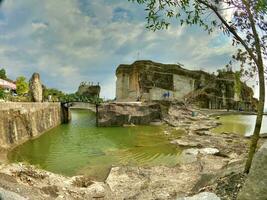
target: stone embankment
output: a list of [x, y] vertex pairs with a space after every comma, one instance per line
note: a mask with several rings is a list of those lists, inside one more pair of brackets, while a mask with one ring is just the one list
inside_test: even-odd
[[26, 141], [32, 138], [34, 138], [40, 135], [46, 131], [62, 123], [63, 118], [62, 109], [60, 103], [23, 103], [18, 102], [14, 103], [0, 103], [0, 148], [8, 148], [13, 147]]
[[[173, 167], [161, 166], [145, 166], [141, 167], [127, 166], [116, 166], [112, 167], [108, 176], [104, 183], [95, 181], [89, 177], [84, 176], [66, 177], [45, 171], [32, 166], [21, 164], [4, 165], [0, 166], [0, 188], [13, 192], [25, 198], [32, 199], [103, 199], [112, 200], [133, 199], [137, 200], [142, 199], [177, 200], [202, 200], [206, 199], [217, 200], [234, 200], [242, 186], [246, 176], [243, 173], [245, 158], [247, 154], [248, 139], [236, 134], [213, 134], [210, 129], [218, 125], [214, 119], [208, 118], [203, 115], [192, 117], [191, 111], [184, 108], [172, 107], [169, 111], [169, 118], [164, 118], [168, 123], [173, 125], [167, 127], [163, 134], [170, 140], [171, 145], [175, 145], [182, 150], [179, 156], [179, 161], [177, 165]], [[176, 132], [181, 129], [184, 129], [185, 133], [177, 136]], [[262, 145], [263, 138], [260, 142]]]
[[151, 122], [160, 121], [161, 119], [161, 108], [159, 104], [155, 103], [107, 103], [109, 104], [104, 104], [99, 107], [99, 126], [117, 126], [130, 125], [132, 124], [137, 125], [141, 125], [148, 124]]

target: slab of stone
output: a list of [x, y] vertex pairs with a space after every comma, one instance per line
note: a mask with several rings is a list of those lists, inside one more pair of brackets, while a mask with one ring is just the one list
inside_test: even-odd
[[238, 196], [238, 200], [266, 200], [267, 198], [267, 141], [266, 141], [255, 155], [252, 164], [250, 171], [250, 172], [246, 181]]
[[197, 161], [197, 156], [199, 152], [199, 150], [197, 149], [192, 148], [190, 149], [183, 150], [181, 154], [180, 155], [178, 160], [180, 164], [187, 164], [192, 163]]
[[201, 193], [200, 193], [196, 195], [189, 197], [180, 197], [176, 199], [178, 200], [220, 200], [220, 199], [216, 194], [208, 192], [203, 192]]
[[197, 147], [201, 145], [199, 142], [189, 141], [184, 140], [180, 139], [177, 139], [172, 141], [169, 143], [174, 144], [179, 146], [188, 147]]
[[198, 154], [203, 155], [201, 156], [210, 155], [214, 155], [220, 152], [219, 151], [219, 150], [215, 148], [204, 148], [200, 149], [196, 148], [190, 148], [182, 151], [181, 155], [179, 157], [179, 163], [182, 164], [187, 164], [192, 163], [197, 161]]
[[219, 153], [219, 150], [215, 148], [203, 148], [199, 150], [200, 153], [206, 155], [214, 155]]
[[21, 196], [16, 193], [6, 190], [2, 188], [0, 188], [0, 199], [3, 200], [1, 199], [6, 200], [25, 200], [27, 199]]
[[181, 196], [190, 191], [191, 191], [194, 186], [200, 177], [199, 174], [200, 172], [198, 166], [193, 164], [194, 165], [186, 165], [173, 168], [162, 166], [148, 167], [116, 167], [112, 168], [108, 177], [105, 182], [108, 184], [116, 200], [117, 199], [156, 199], [162, 200], [169, 199], [176, 199], [177, 195]]

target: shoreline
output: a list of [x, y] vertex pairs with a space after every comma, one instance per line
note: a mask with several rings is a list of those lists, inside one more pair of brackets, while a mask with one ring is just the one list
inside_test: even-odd
[[[180, 110], [177, 110], [165, 119], [175, 126], [168, 126], [166, 137], [173, 131], [183, 128], [187, 132], [177, 138], [173, 138], [169, 141], [171, 145], [182, 147], [184, 148], [180, 156], [179, 164], [173, 167], [169, 167], [162, 165], [148, 167], [114, 166], [111, 169], [106, 179], [102, 182], [96, 181], [86, 176], [75, 176], [69, 177], [47, 171], [34, 166], [21, 163], [9, 163], [0, 165], [0, 173], [8, 179], [16, 182], [16, 187], [12, 181], [0, 180], [0, 187], [4, 187], [5, 183], [9, 186], [8, 190], [30, 199], [89, 199], [97, 198], [111, 200], [122, 199], [126, 198], [145, 199], [155, 197], [163, 199], [176, 199], [179, 197], [195, 195], [202, 191], [207, 191], [207, 188], [213, 188], [212, 191], [220, 196], [219, 186], [214, 183], [222, 177], [229, 177], [232, 173], [238, 177], [238, 181], [242, 184], [244, 179], [242, 174], [244, 162], [246, 158], [247, 152], [248, 139], [242, 136], [234, 134], [212, 134], [211, 129], [219, 125], [214, 117], [209, 115], [200, 115], [196, 117], [191, 117], [191, 109], [184, 113], [182, 121]], [[235, 193], [241, 189], [234, 187]], [[34, 190], [39, 191], [35, 194], [31, 194]], [[21, 191], [17, 191], [18, 187], [22, 187]], [[259, 142], [262, 143], [263, 139]]]

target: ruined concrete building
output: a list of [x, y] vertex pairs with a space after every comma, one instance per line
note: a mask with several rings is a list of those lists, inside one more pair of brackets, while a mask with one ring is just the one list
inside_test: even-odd
[[256, 109], [257, 100], [253, 98], [253, 90], [240, 80], [238, 72], [219, 70], [218, 75], [210, 74], [201, 70], [195, 71], [185, 69], [176, 64], [163, 64], [150, 61], [137, 61], [130, 65], [120, 64], [116, 71], [117, 80], [116, 85], [116, 100], [121, 102], [138, 101], [154, 101], [165, 100], [174, 101], [172, 100], [183, 101], [189, 103], [193, 103], [201, 107], [205, 108], [222, 109], [220, 108], [251, 110]]
[[96, 86], [94, 83], [90, 83], [82, 82], [79, 87], [77, 93], [79, 95], [81, 95], [92, 98], [96, 97], [98, 98], [100, 93], [101, 87], [99, 86], [99, 82]]

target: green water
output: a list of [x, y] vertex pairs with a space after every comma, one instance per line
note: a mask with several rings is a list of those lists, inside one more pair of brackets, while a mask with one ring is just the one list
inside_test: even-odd
[[[226, 115], [221, 117], [219, 121], [223, 124], [213, 129], [213, 132], [218, 133], [224, 132], [228, 132], [240, 134], [245, 135], [247, 136], [252, 134], [253, 132], [256, 120], [256, 115]], [[261, 133], [267, 133], [267, 116], [264, 116], [261, 130]]]
[[83, 110], [72, 110], [72, 120], [70, 124], [61, 125], [51, 130], [34, 140], [29, 141], [10, 152], [8, 157], [11, 162], [21, 161], [40, 166], [42, 168], [57, 173], [70, 176], [74, 175], [83, 174], [88, 175], [98, 180], [104, 180], [112, 166], [127, 165], [137, 166], [150, 165], [159, 165], [163, 164], [169, 166], [177, 164], [178, 157], [181, 151], [170, 144], [163, 132], [163, 127], [155, 126], [118, 127], [102, 128], [95, 128], [95, 115], [89, 111]]

